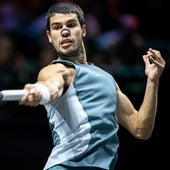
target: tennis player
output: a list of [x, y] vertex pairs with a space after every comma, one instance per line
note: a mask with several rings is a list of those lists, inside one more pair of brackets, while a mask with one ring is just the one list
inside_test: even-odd
[[82, 9], [76, 4], [69, 2], [60, 2], [55, 4], [50, 7], [47, 13], [47, 34], [49, 41], [54, 47], [57, 52], [56, 60], [52, 61], [49, 65], [40, 70], [36, 84], [26, 84], [24, 89], [28, 91], [19, 101], [19, 105], [34, 106], [41, 104], [46, 108], [53, 139], [54, 146], [44, 167], [44, 170], [113, 170], [117, 160], [119, 144], [117, 133], [119, 129], [119, 124], [128, 130], [134, 137], [143, 140], [150, 139], [154, 126], [157, 109], [158, 92], [159, 80], [165, 66], [165, 62], [161, 55], [160, 51], [150, 48], [143, 56], [143, 60], [145, 65], [146, 81], [146, 88], [143, 101], [139, 110], [136, 110], [131, 102], [126, 95], [122, 92], [113, 76], [91, 63], [87, 61], [86, 51], [83, 40], [86, 35], [86, 28], [84, 16]]

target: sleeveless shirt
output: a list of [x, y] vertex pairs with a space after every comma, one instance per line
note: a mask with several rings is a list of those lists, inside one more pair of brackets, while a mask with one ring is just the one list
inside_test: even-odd
[[53, 148], [44, 168], [45, 170], [56, 165], [66, 165], [72, 167], [92, 167], [97, 167], [109, 170], [114, 167], [117, 160], [117, 152], [119, 145], [119, 141], [117, 135], [118, 128], [119, 128], [116, 115], [117, 95], [116, 89], [115, 82], [114, 78], [108, 73], [100, 68], [96, 66], [92, 63], [86, 64], [75, 63], [59, 58], [51, 63], [62, 63], [65, 65], [72, 65], [75, 69], [75, 76], [73, 81], [67, 90], [60, 98], [56, 99], [53, 103], [47, 104], [45, 106], [47, 112], [47, 116], [49, 120], [49, 125], [52, 133], [54, 148]]

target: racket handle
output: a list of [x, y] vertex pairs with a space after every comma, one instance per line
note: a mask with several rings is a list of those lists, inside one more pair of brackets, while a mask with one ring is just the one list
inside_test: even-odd
[[0, 101], [16, 101], [20, 99], [23, 95], [27, 93], [27, 91], [25, 90], [3, 90], [1, 91], [0, 92]]

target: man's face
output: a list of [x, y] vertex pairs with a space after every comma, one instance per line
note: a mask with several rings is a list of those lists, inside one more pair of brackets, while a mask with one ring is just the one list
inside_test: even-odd
[[47, 31], [47, 35], [49, 40], [53, 45], [58, 53], [61, 54], [70, 56], [73, 54], [75, 55], [79, 48], [80, 49], [82, 46], [82, 37], [85, 36], [86, 32], [85, 26], [83, 26], [81, 27], [76, 14], [72, 13], [66, 14], [58, 13], [56, 14], [50, 18], [50, 31]]

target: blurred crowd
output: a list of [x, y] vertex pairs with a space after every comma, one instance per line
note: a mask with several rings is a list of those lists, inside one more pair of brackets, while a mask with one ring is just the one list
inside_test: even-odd
[[[143, 81], [144, 73], [140, 72], [143, 69], [142, 56], [146, 51], [148, 47], [148, 38], [154, 38], [154, 32], [157, 28], [150, 32], [150, 37], [144, 26], [144, 20], [149, 30], [151, 25], [148, 21], [152, 18], [153, 26], [156, 25], [153, 15], [161, 20], [159, 14], [166, 14], [166, 10], [162, 13], [162, 5], [160, 0], [139, 1], [109, 0], [80, 0], [71, 0], [77, 3], [84, 10], [87, 27], [87, 35], [85, 38], [87, 51], [89, 60], [119, 78], [121, 76], [136, 77]], [[57, 57], [55, 52], [48, 42], [46, 37], [45, 16], [47, 8], [55, 2], [55, 0], [29, 0], [25, 1], [19, 0], [1, 0], [0, 3], [0, 90], [7, 89], [20, 89], [27, 83], [36, 81], [36, 77], [39, 70], [50, 63], [53, 59]], [[0, 102], [0, 119], [8, 112], [13, 112], [16, 107], [16, 103], [12, 102]], [[166, 47], [162, 49], [165, 53], [169, 52]], [[155, 33], [159, 39], [163, 35]], [[141, 89], [141, 85], [135, 87]], [[151, 14], [148, 12], [152, 10]]]
[[[149, 47], [160, 50], [166, 61], [165, 73], [162, 75], [159, 90], [159, 100], [157, 121], [155, 130], [153, 136], [150, 141], [142, 144], [131, 139], [122, 129], [120, 137], [121, 142], [120, 153], [118, 165], [117, 169], [129, 169], [133, 170], [133, 166], [140, 164], [142, 169], [146, 169], [149, 165], [153, 167], [164, 166], [167, 153], [169, 145], [168, 139], [169, 119], [168, 102], [170, 79], [169, 75], [170, 57], [170, 25], [168, 24], [170, 13], [168, 0], [160, 1], [162, 0], [136, 0], [69, 0], [77, 3], [84, 10], [87, 28], [87, 36], [84, 38], [87, 52], [88, 60], [94, 63], [112, 74], [121, 88], [129, 97], [136, 107], [140, 106], [145, 86], [146, 80], [144, 72], [144, 64], [141, 56], [145, 54]], [[20, 89], [27, 83], [35, 82], [38, 73], [40, 69], [48, 64], [57, 57], [56, 53], [51, 45], [48, 41], [46, 36], [45, 15], [48, 8], [55, 2], [60, 0], [0, 0], [0, 90], [9, 89]], [[35, 108], [23, 106], [19, 106], [16, 101], [0, 101], [0, 133], [1, 137], [0, 148], [0, 169], [18, 169], [20, 166], [26, 170], [42, 169], [51, 150], [52, 143], [51, 134], [46, 127], [48, 123], [44, 108], [40, 105]], [[163, 155], [161, 158], [157, 155]], [[150, 156], [153, 158], [151, 162]]]

